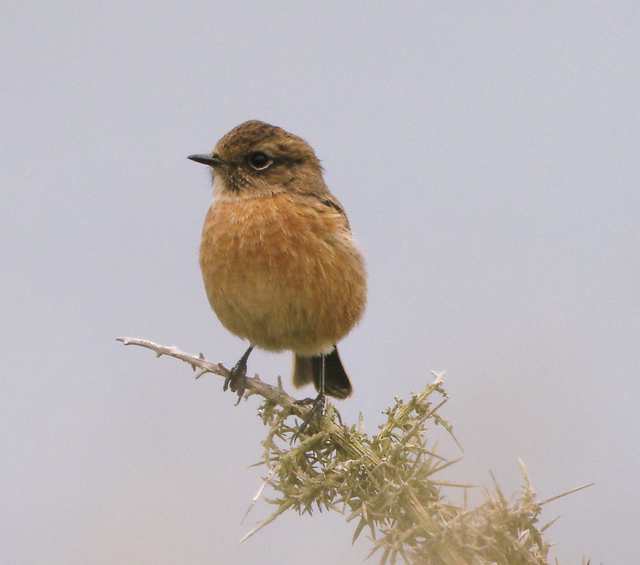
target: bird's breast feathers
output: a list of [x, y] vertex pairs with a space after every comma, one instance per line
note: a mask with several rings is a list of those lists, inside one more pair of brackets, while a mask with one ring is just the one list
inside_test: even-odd
[[264, 348], [275, 350], [287, 349], [310, 354], [329, 347], [345, 335], [361, 317], [366, 298], [366, 280], [363, 260], [352, 239], [346, 219], [340, 211], [310, 197], [282, 193], [267, 197], [232, 199], [216, 199], [205, 218], [200, 251], [200, 260], [205, 286], [210, 303], [223, 324], [232, 332]]

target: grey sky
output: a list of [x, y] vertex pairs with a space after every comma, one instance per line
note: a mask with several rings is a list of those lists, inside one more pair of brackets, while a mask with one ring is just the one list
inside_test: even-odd
[[[542, 498], [591, 480], [597, 487], [550, 505], [545, 517], [563, 516], [549, 534], [563, 563], [577, 563], [584, 552], [597, 563], [637, 562], [639, 393], [640, 171], [638, 167], [640, 78], [640, 6], [634, 2], [489, 2], [319, 3], [3, 2], [0, 23], [0, 115], [2, 124], [0, 236], [3, 258], [0, 337], [0, 447], [6, 458], [0, 468], [0, 562], [20, 565], [260, 563], [359, 563], [367, 550], [366, 540], [350, 548], [351, 530], [339, 516], [285, 517], [241, 547], [237, 542], [249, 526], [238, 524], [260, 481], [254, 464], [264, 430], [255, 415], [255, 399], [235, 409], [215, 378], [194, 384], [186, 367], [114, 343], [115, 335], [140, 335], [231, 363], [241, 354], [243, 343], [225, 332], [208, 308], [197, 264], [198, 233], [210, 198], [209, 175], [184, 157], [210, 149], [219, 136], [241, 121], [254, 117], [280, 125], [309, 140], [322, 158], [331, 188], [345, 205], [369, 266], [370, 294], [366, 318], [341, 347], [355, 384], [356, 396], [339, 406], [349, 422], [362, 411], [372, 432], [393, 395], [406, 396], [426, 384], [431, 368], [447, 368], [451, 400], [445, 411], [465, 449], [465, 459], [448, 476], [487, 485], [491, 468], [509, 493], [519, 489], [518, 456], [523, 459]], [[257, 353], [249, 366], [265, 378], [289, 377], [289, 356]], [[264, 504], [253, 511], [255, 520], [271, 510]]]

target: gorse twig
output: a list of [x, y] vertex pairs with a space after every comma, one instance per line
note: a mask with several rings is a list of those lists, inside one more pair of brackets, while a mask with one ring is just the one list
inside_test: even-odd
[[[267, 469], [265, 481], [277, 495], [268, 501], [277, 507], [272, 514], [244, 537], [243, 542], [288, 510], [310, 514], [317, 510], [332, 510], [344, 513], [348, 522], [355, 522], [354, 543], [365, 530], [370, 534], [373, 545], [371, 554], [379, 552], [382, 563], [406, 562], [433, 565], [547, 565], [550, 544], [542, 538], [549, 525], [538, 527], [541, 506], [564, 495], [538, 502], [525, 468], [521, 462], [524, 482], [520, 496], [509, 502], [496, 483], [494, 492], [488, 492], [486, 501], [474, 509], [467, 509], [466, 490], [474, 485], [439, 480], [436, 476], [459, 460], [447, 460], [436, 452], [427, 437], [437, 428], [443, 428], [456, 442], [451, 425], [438, 413], [448, 400], [442, 376], [434, 372], [437, 379], [407, 401], [396, 398], [392, 406], [385, 411], [386, 421], [373, 437], [363, 433], [361, 424], [345, 427], [332, 405], [325, 416], [301, 431], [301, 423], [308, 415], [311, 407], [299, 404], [283, 390], [280, 379], [275, 387], [256, 377], [246, 379], [246, 395], [258, 395], [264, 399], [257, 410], [268, 430], [263, 445], [262, 463]], [[198, 376], [209, 373], [226, 378], [229, 372], [222, 364], [208, 362], [202, 354], [196, 356], [142, 339], [116, 338], [125, 345], [137, 345], [190, 364]], [[450, 503], [443, 494], [442, 488], [464, 489], [465, 504], [460, 506]], [[252, 507], [262, 492], [262, 486], [252, 501]], [[566, 495], [591, 485], [569, 490]]]

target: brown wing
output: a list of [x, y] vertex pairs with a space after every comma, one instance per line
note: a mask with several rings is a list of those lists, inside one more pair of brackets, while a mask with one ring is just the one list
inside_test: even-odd
[[327, 191], [322, 193], [312, 193], [308, 194], [318, 202], [325, 206], [333, 209], [340, 213], [340, 214], [344, 219], [346, 225], [346, 229], [350, 232], [350, 224], [347, 216], [345, 211], [343, 207], [336, 197]]

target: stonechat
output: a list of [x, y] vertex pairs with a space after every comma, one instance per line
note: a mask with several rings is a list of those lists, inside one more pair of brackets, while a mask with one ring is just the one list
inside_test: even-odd
[[293, 382], [296, 387], [313, 382], [323, 403], [325, 394], [345, 399], [353, 390], [335, 346], [361, 318], [366, 304], [366, 274], [363, 258], [352, 238], [349, 222], [343, 207], [324, 182], [321, 164], [312, 147], [301, 138], [279, 127], [255, 120], [240, 124], [221, 138], [211, 153], [190, 155], [188, 159], [210, 166], [213, 174], [213, 201], [204, 220], [199, 258], [206, 293], [211, 307], [226, 329], [249, 342], [249, 347], [230, 373], [225, 386], [242, 396], [248, 357], [255, 346], [270, 351], [291, 350], [294, 355]]

